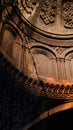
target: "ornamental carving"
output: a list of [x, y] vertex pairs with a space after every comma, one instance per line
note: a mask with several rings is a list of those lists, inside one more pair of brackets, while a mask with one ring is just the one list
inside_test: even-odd
[[[38, 96], [45, 96], [49, 98], [54, 98], [59, 99], [57, 98], [62, 99], [73, 99], [73, 83], [69, 83], [68, 81], [65, 83], [68, 83], [64, 85], [64, 83], [61, 84], [57, 83], [59, 84], [51, 83], [47, 82], [49, 83], [44, 83], [43, 81], [39, 80], [35, 80], [27, 76], [23, 73], [20, 72], [20, 71], [10, 64], [10, 62], [5, 58], [4, 57], [0, 52], [0, 63], [5, 67], [6, 71], [10, 74], [12, 74], [12, 75], [16, 80], [17, 81], [22, 85], [24, 85], [26, 89], [30, 91], [32, 93], [36, 94]], [[28, 98], [28, 96], [30, 96], [31, 98], [30, 97], [30, 101], [27, 106], [27, 109], [29, 105], [29, 110], [31, 109], [32, 111], [32, 106], [33, 104], [33, 108], [35, 104], [36, 103], [32, 104], [33, 102], [34, 101], [32, 97], [31, 96], [31, 95], [27, 95], [26, 97], [26, 101], [25, 103], [27, 102]], [[8, 103], [6, 99], [3, 100], [5, 100], [5, 104], [7, 105]], [[20, 107], [20, 104], [18, 104], [18, 107]], [[13, 106], [15, 105], [13, 104], [12, 104]]]
[[43, 5], [41, 9], [40, 16], [40, 17], [46, 25], [47, 25], [54, 22], [55, 21], [56, 9], [57, 1], [55, 0], [44, 0], [43, 3]]
[[64, 26], [66, 28], [71, 28], [69, 29], [73, 28], [73, 2], [68, 1], [64, 3], [63, 6], [63, 12], [62, 15], [63, 13]]
[[54, 48], [56, 52], [60, 55], [63, 53], [66, 48], [62, 47], [56, 47]]
[[34, 8], [36, 5], [38, 1], [39, 0], [21, 0], [22, 5], [26, 11], [27, 13], [31, 14], [34, 9]]

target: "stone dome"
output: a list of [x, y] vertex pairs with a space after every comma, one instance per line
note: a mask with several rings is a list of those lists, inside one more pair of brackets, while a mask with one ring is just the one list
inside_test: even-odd
[[[59, 92], [61, 91], [59, 85], [61, 86], [62, 84], [63, 91], [64, 89], [67, 85], [70, 91], [70, 89], [69, 85], [71, 85], [71, 90], [73, 87], [73, 37], [73, 1], [71, 0], [20, 0], [4, 0], [0, 2], [2, 6], [1, 14], [0, 27], [1, 31], [0, 36], [1, 34], [0, 45], [0, 49], [5, 56], [12, 64], [13, 65], [22, 72], [31, 77], [34, 79], [43, 80], [44, 82], [46, 81], [50, 83], [52, 82], [55, 85], [51, 85], [56, 87], [53, 88], [56, 88], [58, 83]], [[55, 90], [56, 90], [56, 97], [57, 95], [57, 90], [55, 89], [53, 89], [49, 92], [53, 92], [55, 95]], [[68, 95], [69, 91], [67, 91]], [[66, 86], [65, 85], [66, 82]]]
[[[43, 0], [44, 1], [40, 0], [17, 0], [16, 2], [15, 0], [13, 1], [13, 4], [16, 8], [17, 6], [16, 11], [19, 11], [20, 17], [24, 20], [22, 21], [26, 22], [28, 27], [32, 28], [33, 32], [34, 30], [40, 34], [45, 36], [46, 37], [64, 38], [69, 38], [73, 36], [73, 2], [72, 0], [68, 1], [70, 0]], [[15, 1], [15, 5], [14, 2], [14, 1]]]
[[[65, 117], [63, 121], [58, 118], [54, 123], [55, 116], [52, 116], [57, 113], [61, 118], [66, 115], [61, 116], [59, 112], [73, 108], [73, 5], [73, 0], [0, 0], [0, 10], [1, 14], [0, 21], [0, 64], [2, 71], [0, 74], [2, 78], [0, 90], [2, 88], [4, 92], [0, 91], [4, 94], [5, 105], [2, 106], [7, 110], [5, 115], [3, 110], [3, 117], [5, 117], [9, 108], [11, 116], [9, 115], [7, 119], [10, 119], [11, 123], [7, 120], [9, 129], [15, 129], [19, 129], [19, 124], [24, 125], [24, 130], [28, 129], [29, 130], [45, 128], [57, 128], [61, 127], [62, 122], [65, 127], [63, 128], [70, 128], [69, 117], [68, 122]], [[12, 116], [17, 114], [18, 126], [16, 123], [16, 120], [13, 122], [15, 118], [16, 117], [12, 118]], [[72, 114], [73, 109], [72, 109], [71, 113], [66, 113], [67, 116]], [[12, 107], [13, 111], [11, 113], [11, 107], [10, 109], [9, 102]], [[14, 127], [10, 126], [10, 123], [15, 125]], [[7, 83], [7, 88], [3, 86]], [[54, 127], [50, 126], [52, 122]], [[48, 121], [53, 121], [51, 122], [48, 125]], [[4, 127], [4, 119], [2, 124]], [[20, 117], [23, 121], [21, 123]], [[51, 116], [52, 118], [47, 119]], [[14, 77], [15, 79], [13, 83], [13, 81]], [[66, 124], [64, 124], [65, 120]], [[26, 92], [22, 91], [25, 90]], [[20, 87], [23, 86], [23, 88]], [[3, 105], [3, 99], [2, 102]], [[16, 112], [17, 109], [17, 113]]]

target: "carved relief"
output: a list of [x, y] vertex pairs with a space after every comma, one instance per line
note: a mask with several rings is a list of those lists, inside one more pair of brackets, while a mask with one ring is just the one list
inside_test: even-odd
[[32, 38], [28, 37], [26, 37], [26, 38], [28, 42], [29, 43], [35, 42], [34, 41]]
[[56, 9], [57, 1], [55, 0], [44, 0], [43, 3], [43, 5], [41, 9], [40, 16], [40, 17], [46, 25], [54, 22], [55, 21]]
[[34, 8], [36, 5], [38, 1], [39, 0], [21, 0], [22, 5], [26, 11], [27, 13], [31, 14], [34, 9]]
[[8, 7], [11, 12], [12, 6], [11, 8], [10, 1], [9, 0], [5, 0], [5, 2], [4, 0], [2, 4], [1, 2], [1, 8], [0, 6], [1, 10], [0, 8], [1, 14], [1, 20], [3, 20], [3, 21], [7, 19], [8, 17], [9, 19], [8, 15], [8, 11], [7, 13], [6, 7], [7, 9]]
[[56, 52], [60, 55], [63, 53], [66, 48], [60, 47], [56, 47], [54, 48]]
[[[68, 83], [68, 85], [64, 86], [64, 84], [60, 84], [46, 83], [42, 82], [44, 81], [39, 80], [35, 80], [31, 78], [30, 78], [22, 73], [17, 69], [9, 63], [10, 62], [5, 59], [3, 55], [2, 56], [0, 52], [0, 57], [1, 55], [0, 60], [1, 64], [3, 64], [3, 65], [6, 69], [9, 74], [13, 74], [11, 75], [18, 81], [20, 82], [18, 83], [24, 84], [24, 85], [26, 88], [27, 89], [31, 92], [39, 96], [45, 96], [51, 98], [51, 97], [55, 98], [64, 99], [73, 99], [73, 84]], [[28, 103], [29, 109], [30, 111], [30, 107], [32, 110], [32, 104], [30, 104], [32, 99], [34, 98], [30, 98], [30, 103]], [[29, 98], [27, 97], [31, 95], [27, 95], [26, 98], [27, 99]], [[7, 100], [5, 99], [6, 102], [5, 102], [7, 105]], [[32, 101], [34, 107], [34, 105], [35, 105]], [[26, 99], [26, 101], [25, 104], [27, 101]], [[18, 73], [15, 73], [16, 72]], [[2, 102], [3, 104], [3, 101]], [[3, 105], [4, 107], [4, 104]]]
[[73, 2], [71, 2], [67, 0], [68, 1], [64, 3], [63, 6], [63, 10], [62, 15], [63, 13], [64, 26], [66, 28], [71, 28], [69, 29], [73, 28]]

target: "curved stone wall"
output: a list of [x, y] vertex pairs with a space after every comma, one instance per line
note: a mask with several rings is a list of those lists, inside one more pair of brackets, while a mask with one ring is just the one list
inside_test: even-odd
[[[51, 0], [53, 1], [48, 0], [42, 1], [34, 0], [28, 0], [26, 1], [20, 0], [14, 1], [16, 0], [3, 0], [5, 1], [1, 1], [2, 10], [1, 11], [2, 15], [1, 16], [0, 26], [1, 30], [0, 35], [1, 36], [0, 41], [0, 47], [5, 56], [8, 56], [14, 66], [31, 77], [35, 79], [41, 79], [45, 81], [49, 78], [55, 79], [54, 80], [54, 81], [59, 82], [65, 80], [71, 83], [72, 85], [73, 81], [73, 39], [72, 16], [72, 8], [73, 2], [68, 0], [64, 1], [60, 0]], [[70, 9], [68, 9], [68, 4], [70, 5]], [[68, 18], [68, 13], [70, 13], [71, 14]], [[68, 22], [69, 20], [70, 18], [70, 22]], [[66, 7], [67, 4], [67, 9]]]

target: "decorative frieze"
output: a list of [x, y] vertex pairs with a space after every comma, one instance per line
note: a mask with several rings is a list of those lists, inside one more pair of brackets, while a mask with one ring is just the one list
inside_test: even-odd
[[57, 1], [55, 0], [44, 0], [43, 3], [40, 14], [40, 17], [46, 25], [54, 22], [55, 21], [56, 9]]

